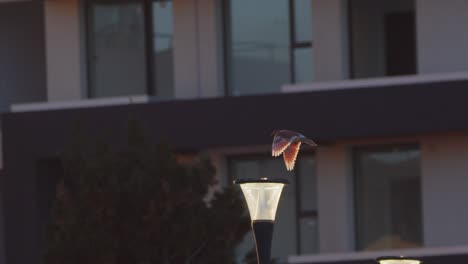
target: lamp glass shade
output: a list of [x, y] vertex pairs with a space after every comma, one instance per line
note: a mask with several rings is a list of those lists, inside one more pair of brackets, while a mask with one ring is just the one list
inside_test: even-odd
[[378, 259], [378, 262], [381, 264], [420, 264], [423, 262], [421, 261], [416, 259], [408, 258], [401, 257], [401, 258], [396, 257], [394, 258], [382, 258]]
[[263, 220], [267, 220], [274, 221], [280, 197], [285, 183], [277, 182], [246, 182], [239, 184], [245, 197], [252, 221]]

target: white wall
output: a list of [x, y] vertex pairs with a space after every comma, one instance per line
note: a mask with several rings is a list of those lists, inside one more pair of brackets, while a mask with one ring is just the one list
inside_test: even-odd
[[424, 237], [425, 245], [429, 247], [440, 246], [468, 245], [468, 139], [468, 135], [441, 135], [439, 136], [427, 137], [422, 140], [422, 173], [423, 177], [422, 182], [423, 204]]
[[84, 90], [82, 60], [83, 53], [81, 45], [82, 41], [80, 30], [81, 29], [80, 18], [80, 0], [48, 0], [44, 2], [45, 8], [45, 25], [47, 72], [47, 96], [49, 101], [55, 101], [79, 99], [83, 97]]
[[221, 80], [222, 66], [219, 61], [221, 45], [219, 35], [221, 24], [218, 20], [220, 1], [212, 0], [174, 0], [173, 4], [174, 8], [174, 58], [175, 98], [192, 98], [218, 96], [221, 92]]
[[468, 51], [468, 32], [467, 28], [468, 22], [468, 1], [462, 0], [448, 0], [444, 1], [436, 0], [416, 0], [417, 41], [418, 63], [418, 73], [425, 73], [450, 72], [468, 70], [468, 61], [465, 56]]
[[175, 92], [174, 93], [176, 98], [193, 98], [198, 97], [200, 86], [197, 49], [198, 44], [196, 35], [197, 27], [195, 16], [196, 16], [196, 9], [195, 0], [173, 0], [174, 23], [173, 27], [174, 31], [174, 76], [175, 80], [174, 85]]
[[347, 79], [349, 74], [348, 57], [348, 45], [347, 6], [346, 1], [338, 0], [312, 0], [312, 19], [313, 41], [313, 52], [314, 76], [316, 81], [337, 80]]
[[319, 245], [321, 253], [351, 251], [354, 247], [353, 219], [352, 198], [352, 186], [350, 170], [348, 169], [349, 165], [348, 154], [347, 148], [343, 145], [333, 145], [329, 146], [320, 146], [317, 150], [316, 156], [317, 172], [318, 217], [319, 233]]
[[214, 0], [198, 0], [199, 34], [198, 40], [199, 44], [200, 74], [200, 84], [202, 88], [202, 97], [207, 97], [220, 96], [224, 95], [224, 89], [223, 74], [224, 70], [223, 61], [222, 25], [221, 6], [222, 1]]

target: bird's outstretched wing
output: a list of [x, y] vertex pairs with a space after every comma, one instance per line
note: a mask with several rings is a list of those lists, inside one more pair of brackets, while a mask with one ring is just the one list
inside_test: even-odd
[[275, 135], [272, 145], [272, 156], [274, 156], [276, 157], [282, 154], [285, 149], [291, 144], [292, 140], [293, 139], [288, 139], [277, 135], [276, 137]]
[[283, 156], [286, 167], [288, 171], [289, 171], [293, 170], [295, 163], [301, 144], [301, 142], [297, 142], [290, 144], [284, 151]]

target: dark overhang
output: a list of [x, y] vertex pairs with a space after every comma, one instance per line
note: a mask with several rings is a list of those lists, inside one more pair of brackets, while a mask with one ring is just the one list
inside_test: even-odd
[[141, 104], [60, 110], [32, 112], [8, 113], [3, 116], [3, 126], [6, 151], [15, 147], [10, 145], [22, 142], [28, 142], [42, 148], [60, 148], [79, 124], [82, 129], [97, 137], [103, 137], [113, 141], [123, 135], [129, 119], [137, 119], [145, 129], [148, 135], [154, 139], [167, 141], [180, 149], [201, 149], [217, 147], [269, 144], [271, 131], [275, 129], [290, 129], [299, 131], [319, 142], [359, 138], [410, 135], [425, 133], [435, 133], [464, 130], [468, 129], [468, 80], [436, 83], [396, 86], [297, 93], [175, 101]]

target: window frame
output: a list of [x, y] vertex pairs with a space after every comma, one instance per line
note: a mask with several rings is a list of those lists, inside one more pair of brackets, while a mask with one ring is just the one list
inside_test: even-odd
[[[300, 228], [300, 223], [301, 219], [306, 218], [312, 218], [318, 222], [318, 212], [319, 208], [318, 207], [314, 210], [301, 210], [301, 198], [300, 177], [298, 172], [300, 169], [300, 162], [296, 162], [295, 169], [293, 170], [294, 176], [295, 186], [294, 190], [295, 194], [295, 209], [296, 213], [295, 218], [296, 226], [295, 230], [296, 244], [296, 254], [302, 254], [301, 249], [302, 248]], [[240, 154], [229, 154], [225, 156], [227, 167], [227, 177], [228, 181], [227, 184], [231, 184], [234, 180], [233, 169], [233, 161], [257, 161], [272, 160], [276, 157], [272, 157], [269, 152], [254, 152], [256, 153]], [[301, 150], [301, 157], [312, 157], [316, 162], [316, 152], [313, 150]], [[314, 166], [313, 170], [316, 176], [317, 166]], [[317, 231], [318, 235], [320, 233], [320, 229], [318, 227]], [[320, 240], [318, 236], [317, 244], [320, 244]], [[275, 158], [280, 159], [282, 163], [282, 156]]]

